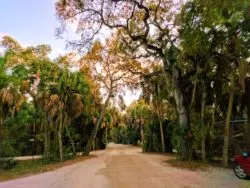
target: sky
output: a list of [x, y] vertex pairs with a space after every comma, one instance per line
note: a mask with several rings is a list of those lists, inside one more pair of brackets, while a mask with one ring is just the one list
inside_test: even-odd
[[63, 54], [65, 51], [65, 41], [62, 39], [56, 39], [55, 34], [55, 28], [59, 26], [59, 22], [57, 20], [55, 15], [54, 0], [0, 0], [0, 36], [7, 35], [11, 36], [18, 41], [21, 45], [25, 46], [43, 44], [49, 44], [52, 48], [51, 58], [55, 58], [59, 54]]
[[[56, 58], [58, 55], [62, 55], [68, 51], [70, 51], [65, 49], [66, 44], [65, 39], [57, 39], [55, 35], [55, 30], [60, 24], [56, 18], [55, 14], [55, 8], [54, 4], [55, 0], [0, 0], [0, 37], [7, 35], [12, 37], [20, 43], [23, 47], [34, 45], [42, 44], [46, 44], [50, 45], [52, 49], [52, 53], [49, 55], [52, 59]], [[129, 104], [139, 96], [139, 93], [133, 94], [131, 92], [127, 91], [124, 99], [126, 104]], [[68, 37], [73, 40], [72, 35]]]

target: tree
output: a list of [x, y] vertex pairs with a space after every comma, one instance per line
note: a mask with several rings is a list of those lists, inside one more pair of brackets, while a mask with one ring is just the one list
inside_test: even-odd
[[127, 124], [134, 126], [132, 127], [139, 131], [141, 136], [140, 141], [141, 139], [142, 145], [144, 142], [144, 127], [152, 122], [152, 113], [153, 111], [151, 107], [147, 104], [146, 104], [144, 100], [141, 100], [133, 102], [126, 110], [127, 120]]
[[[58, 139], [59, 149], [59, 155], [62, 162], [63, 158], [63, 132], [65, 128], [73, 149], [72, 150], [75, 154], [75, 146], [67, 127], [82, 113], [84, 106], [85, 99], [84, 97], [88, 95], [88, 85], [85, 81], [84, 74], [80, 72], [74, 73], [69, 70], [72, 62], [69, 55], [64, 57], [60, 57], [53, 62], [47, 57], [51, 49], [48, 45], [40, 45], [33, 47], [22, 48], [15, 40], [10, 37], [4, 37], [2, 44], [5, 48], [5, 54], [4, 58], [6, 66], [11, 72], [9, 80], [9, 85], [6, 85], [1, 96], [3, 99], [3, 104], [5, 106], [7, 94], [12, 99], [8, 102], [14, 110], [20, 108], [20, 102], [14, 100], [15, 96], [28, 96], [35, 108], [40, 121], [41, 131], [43, 131], [44, 145], [44, 157], [46, 160], [50, 157], [51, 133], [54, 132], [54, 151], [58, 150], [57, 149], [56, 139]], [[15, 89], [15, 92], [9, 93], [10, 89]], [[23, 102], [28, 100], [22, 98]]]
[[[248, 18], [246, 15], [249, 5], [249, 1], [244, 1], [242, 2], [236, 1], [232, 3], [228, 1], [219, 2], [211, 1], [198, 1], [188, 2], [183, 8], [181, 16], [182, 20], [180, 35], [182, 39], [183, 52], [183, 57], [192, 62], [197, 61], [197, 67], [191, 105], [192, 105], [196, 90], [196, 86], [200, 85], [202, 89], [201, 100], [201, 118], [202, 130], [204, 127], [204, 114], [206, 103], [212, 98], [216, 104], [220, 99], [221, 101], [222, 91], [226, 92], [228, 96], [228, 105], [227, 110], [221, 110], [225, 112], [225, 120], [224, 147], [223, 151], [224, 165], [227, 165], [228, 157], [230, 123], [232, 115], [232, 110], [234, 110], [235, 91], [237, 90], [236, 79], [237, 71], [239, 71], [239, 80], [241, 80], [239, 84], [244, 88], [244, 82], [246, 71], [240, 70], [244, 67], [246, 59], [250, 55], [246, 48], [249, 44], [247, 38]], [[202, 151], [203, 161], [205, 158], [205, 136], [203, 131], [202, 142]], [[222, 103], [217, 106], [222, 107]], [[210, 94], [212, 89], [213, 95]], [[208, 94], [211, 96], [204, 97]], [[197, 80], [201, 80], [200, 84]], [[226, 103], [224, 99], [223, 103]]]
[[[152, 103], [154, 111], [156, 114], [159, 122], [161, 139], [162, 151], [163, 152], [167, 151], [166, 150], [165, 145], [165, 139], [163, 127], [163, 123], [165, 118], [165, 109], [164, 99], [165, 101], [169, 98], [167, 98], [168, 94], [167, 89], [167, 83], [166, 76], [162, 75], [163, 74], [159, 74], [148, 78], [146, 76], [145, 81], [146, 82], [145, 84], [149, 86], [150, 92], [152, 95]], [[159, 71], [158, 69], [162, 70], [161, 69], [163, 68], [155, 66], [154, 68], [153, 66], [153, 72]]]
[[62, 27], [57, 31], [61, 32], [66, 28], [65, 24], [70, 20], [74, 19], [78, 21], [78, 33], [84, 33], [81, 41], [74, 41], [70, 44], [79, 49], [80, 49], [92, 40], [97, 33], [105, 26], [109, 28], [118, 30], [119, 36], [128, 52], [128, 50], [133, 52], [138, 57], [152, 57], [160, 59], [163, 63], [165, 72], [173, 78], [174, 92], [175, 99], [179, 115], [179, 122], [183, 133], [182, 137], [185, 138], [183, 149], [180, 153], [183, 159], [192, 159], [192, 152], [190, 124], [189, 120], [188, 97], [185, 93], [185, 81], [190, 74], [190, 72], [184, 73], [177, 62], [177, 54], [180, 52], [177, 46], [178, 42], [177, 37], [175, 17], [180, 7], [181, 6], [167, 1], [152, 1], [118, 0], [120, 1], [112, 0], [106, 1], [102, 0], [90, 1], [68, 0], [61, 0], [56, 3], [57, 14], [62, 23]]
[[128, 71], [124, 70], [124, 63], [123, 59], [118, 57], [119, 49], [119, 42], [116, 40], [107, 39], [104, 45], [97, 41], [96, 41], [91, 49], [80, 61], [80, 62], [84, 67], [88, 66], [92, 73], [94, 79], [97, 81], [101, 88], [101, 92], [106, 96], [104, 103], [101, 108], [98, 118], [93, 130], [86, 146], [84, 154], [88, 155], [90, 151], [97, 133], [98, 129], [102, 122], [107, 107], [111, 98], [115, 96], [116, 93], [122, 92], [125, 86], [133, 85], [135, 80], [133, 75]]
[[[82, 113], [84, 105], [84, 96], [87, 90], [87, 86], [84, 81], [84, 76], [80, 73], [72, 73], [66, 69], [61, 69], [51, 63], [49, 63], [53, 70], [54, 74], [52, 77], [42, 78], [38, 87], [38, 95], [36, 96], [36, 100], [51, 123], [55, 126], [57, 132], [59, 147], [59, 152], [61, 161], [63, 161], [63, 153], [62, 134], [64, 129], [66, 129], [68, 135], [72, 146], [73, 153], [75, 153], [75, 147], [68, 130], [68, 127], [74, 119], [75, 119]], [[41, 75], [43, 77], [43, 71]], [[49, 74], [46, 71], [45, 74]]]

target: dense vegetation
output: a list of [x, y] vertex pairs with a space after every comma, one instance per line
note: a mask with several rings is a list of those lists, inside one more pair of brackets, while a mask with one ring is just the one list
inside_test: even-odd
[[[67, 22], [72, 21], [79, 26], [76, 32], [82, 34], [81, 41], [73, 41], [69, 44], [80, 50], [92, 42], [98, 32], [103, 28], [110, 28], [116, 33], [120, 41], [120, 48], [124, 58], [131, 59], [126, 68], [140, 75], [142, 79], [142, 86], [150, 102], [154, 103], [154, 110], [157, 114], [161, 132], [162, 147], [165, 151], [163, 128], [162, 124], [163, 120], [170, 113], [164, 113], [161, 104], [165, 101], [174, 107], [179, 126], [175, 128], [176, 147], [180, 159], [189, 160], [196, 158], [197, 150], [201, 151], [203, 160], [206, 160], [207, 156], [211, 154], [211, 144], [213, 137], [214, 122], [224, 121], [224, 126], [223, 154], [223, 163], [227, 166], [230, 145], [234, 143], [230, 128], [231, 120], [249, 117], [248, 84], [247, 74], [249, 65], [249, 0], [237, 1], [224, 0], [220, 1], [207, 0], [179, 1], [155, 1], [147, 0], [143, 1], [129, 0], [110, 1], [98, 0], [85, 1], [73, 0], [61, 0], [56, 3], [57, 14], [63, 26], [58, 29], [58, 34], [64, 34]], [[249, 147], [249, 122], [244, 128], [244, 145]], [[134, 60], [140, 62], [138, 66]]]
[[[70, 67], [72, 62], [70, 54], [52, 61], [47, 56], [50, 49], [47, 45], [42, 45], [34, 47], [23, 48], [13, 39], [9, 37], [4, 37], [1, 44], [6, 48], [5, 53], [1, 60], [1, 86], [0, 95], [1, 130], [0, 134], [1, 142], [0, 153], [1, 157], [10, 157], [22, 155], [39, 155], [43, 154], [45, 159], [55, 159], [59, 156], [62, 162], [63, 158], [63, 153], [67, 153], [79, 151], [86, 145], [89, 136], [93, 128], [93, 120], [97, 115], [100, 104], [100, 95], [92, 78], [87, 72], [77, 71], [78, 72], [70, 71]], [[104, 144], [98, 144], [96, 148], [105, 148]], [[103, 143], [97, 139], [96, 142]], [[103, 134], [100, 129], [100, 134]]]
[[[51, 49], [48, 45], [33, 46], [24, 48], [11, 37], [5, 36], [0, 44], [5, 50], [0, 59], [0, 158], [24, 155], [43, 155], [45, 160], [62, 160], [65, 155], [80, 151], [87, 156], [92, 149], [104, 149], [109, 140], [118, 143], [140, 145], [145, 152], [177, 152], [177, 158], [184, 160], [209, 160], [216, 156], [222, 157], [224, 166], [228, 165], [229, 157], [242, 150], [244, 146], [250, 148], [250, 79], [249, 75], [250, 51], [250, 0], [225, 0], [221, 1], [205, 0], [196, 0], [180, 2], [176, 4], [170, 1], [102, 0], [59, 0], [56, 4], [57, 15], [62, 24], [57, 34], [63, 34], [69, 22], [76, 22], [78, 26], [77, 32], [82, 36], [80, 41], [71, 41], [70, 45], [79, 51], [78, 55], [71, 53], [53, 60], [48, 57]], [[139, 99], [126, 107], [122, 95], [127, 90], [142, 91]], [[94, 40], [103, 27], [112, 29], [112, 35], [103, 42]]]

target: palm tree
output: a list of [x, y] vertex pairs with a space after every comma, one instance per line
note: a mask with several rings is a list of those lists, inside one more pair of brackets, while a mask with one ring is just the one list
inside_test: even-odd
[[86, 85], [81, 77], [84, 76], [79, 73], [71, 73], [68, 69], [59, 69], [52, 81], [47, 79], [41, 80], [41, 84], [40, 93], [38, 94], [36, 99], [45, 113], [48, 118], [54, 125], [57, 132], [59, 147], [60, 160], [63, 161], [63, 153], [62, 134], [64, 129], [66, 129], [68, 135], [72, 146], [73, 153], [75, 153], [75, 148], [74, 143], [70, 135], [67, 127], [71, 124], [71, 122], [81, 114], [83, 110], [83, 96], [86, 90], [87, 85]]

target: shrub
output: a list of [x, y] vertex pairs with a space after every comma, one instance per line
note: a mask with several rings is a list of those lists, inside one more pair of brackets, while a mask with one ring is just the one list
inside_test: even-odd
[[[160, 126], [158, 122], [153, 122], [155, 123], [149, 124], [144, 126], [144, 134], [143, 151], [146, 152], [161, 152], [162, 150], [161, 135], [160, 130]], [[163, 123], [164, 140], [165, 144], [165, 151], [168, 152], [172, 152], [173, 144], [175, 144], [176, 143], [171, 141], [173, 134], [172, 136], [174, 126], [174, 122], [168, 121], [170, 120], [165, 120]]]
[[0, 143], [0, 158], [7, 158], [19, 155], [19, 153], [13, 146], [9, 140], [5, 139], [6, 140], [2, 140]]
[[14, 161], [13, 158], [10, 158], [6, 159], [0, 159], [0, 169], [7, 170], [11, 169], [15, 167], [17, 163], [17, 161]]
[[3, 170], [14, 168], [16, 164], [16, 160], [15, 162], [12, 157], [16, 155], [17, 155], [18, 152], [13, 148], [9, 141], [5, 140], [3, 140], [2, 142], [1, 140], [0, 147], [0, 169], [5, 169]]
[[136, 145], [138, 140], [139, 140], [139, 132], [132, 128], [133, 127], [123, 126], [118, 126], [120, 127], [115, 127], [111, 129], [111, 137], [113, 142], [121, 144], [131, 144]]

